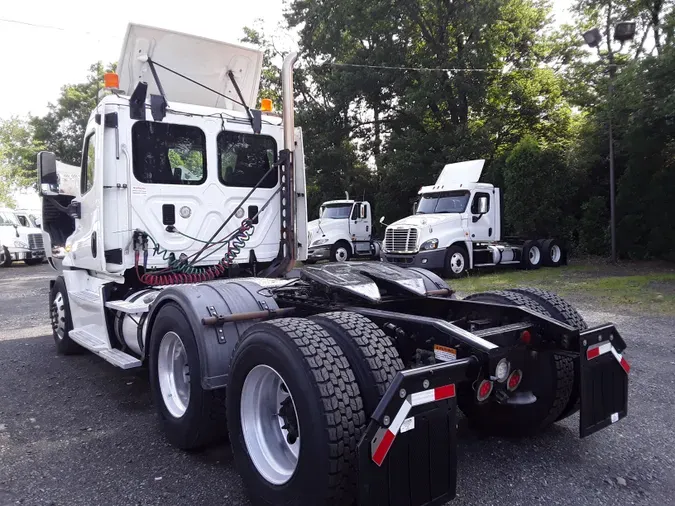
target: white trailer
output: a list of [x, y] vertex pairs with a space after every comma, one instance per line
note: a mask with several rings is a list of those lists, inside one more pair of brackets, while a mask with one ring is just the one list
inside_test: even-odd
[[435, 184], [421, 188], [415, 214], [393, 223], [386, 228], [382, 251], [382, 260], [406, 267], [418, 267], [441, 271], [445, 277], [457, 277], [476, 267], [503, 265], [515, 265], [528, 269], [535, 269], [543, 265], [558, 267], [566, 262], [566, 253], [561, 243], [554, 238], [532, 238], [502, 237], [502, 205], [501, 190], [490, 184], [478, 182], [484, 165], [485, 160], [475, 160], [446, 165]]
[[347, 194], [346, 199], [329, 201], [322, 203], [319, 212], [319, 218], [308, 223], [309, 247], [306, 263], [314, 263], [319, 260], [329, 260], [335, 262], [342, 262], [354, 258], [379, 258], [380, 252], [380, 242], [373, 237], [372, 216], [372, 210], [370, 202], [351, 200]]

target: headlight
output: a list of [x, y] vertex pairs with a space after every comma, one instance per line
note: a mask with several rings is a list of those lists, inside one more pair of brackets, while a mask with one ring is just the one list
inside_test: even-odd
[[430, 250], [437, 249], [438, 247], [438, 239], [434, 238], [424, 242], [421, 246], [420, 250]]
[[15, 241], [14, 242], [14, 246], [20, 248], [28, 248], [28, 244], [22, 241], [17, 240]]
[[328, 242], [330, 240], [327, 238], [322, 238], [315, 240], [312, 244], [312, 246], [316, 246], [324, 244]]

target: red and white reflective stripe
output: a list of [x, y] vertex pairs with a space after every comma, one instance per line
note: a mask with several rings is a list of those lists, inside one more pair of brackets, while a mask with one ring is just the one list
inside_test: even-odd
[[616, 359], [627, 374], [630, 370], [630, 366], [626, 360], [616, 350], [610, 342], [605, 342], [598, 344], [592, 346], [587, 349], [587, 360], [591, 360], [596, 358], [607, 353], [611, 352]]
[[379, 441], [372, 451], [372, 460], [379, 466], [381, 466], [397, 435], [403, 423], [406, 419], [412, 407], [455, 397], [456, 393], [454, 384], [450, 384], [430, 390], [414, 393], [407, 396], [398, 412], [387, 429], [380, 429], [377, 433], [373, 441], [374, 443], [379, 437]]

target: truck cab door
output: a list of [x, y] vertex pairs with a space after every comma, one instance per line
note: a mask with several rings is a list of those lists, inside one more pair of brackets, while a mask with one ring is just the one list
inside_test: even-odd
[[70, 253], [70, 258], [64, 261], [64, 265], [99, 271], [105, 271], [105, 263], [101, 222], [103, 195], [103, 179], [102, 175], [103, 153], [103, 128], [91, 121], [86, 130], [81, 166], [79, 194], [72, 202], [80, 208], [72, 216], [75, 220], [75, 230], [69, 239]]
[[350, 221], [350, 233], [353, 239], [357, 241], [369, 241], [371, 236], [370, 207], [367, 202], [358, 202], [353, 205]]
[[471, 240], [475, 242], [484, 241], [495, 241], [494, 215], [494, 202], [492, 202], [491, 194], [484, 191], [477, 191], [473, 196], [471, 201], [469, 227]]

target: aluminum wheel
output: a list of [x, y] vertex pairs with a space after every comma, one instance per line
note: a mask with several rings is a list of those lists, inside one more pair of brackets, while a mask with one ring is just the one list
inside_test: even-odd
[[342, 246], [340, 246], [336, 249], [335, 254], [335, 260], [338, 262], [342, 262], [347, 261], [349, 256], [348, 252], [346, 248]]
[[463, 272], [465, 267], [465, 260], [463, 254], [456, 252], [452, 254], [450, 261], [450, 265], [452, 270], [454, 274], [459, 274]]
[[535, 246], [532, 246], [529, 251], [529, 258], [530, 264], [535, 266], [539, 265], [541, 258], [541, 253], [539, 247]]
[[257, 365], [249, 372], [244, 382], [241, 394], [241, 405], [240, 412], [242, 432], [247, 451], [255, 467], [265, 480], [275, 485], [281, 485], [289, 481], [297, 467], [300, 448], [300, 431], [294, 401], [283, 379], [277, 371], [266, 365]]
[[561, 260], [562, 254], [561, 248], [557, 245], [553, 245], [551, 248], [550, 253], [551, 259], [553, 263], [557, 264]]
[[190, 396], [190, 374], [187, 354], [183, 343], [179, 335], [172, 331], [166, 333], [162, 338], [159, 349], [157, 363], [157, 371], [160, 388], [164, 404], [171, 415], [176, 418], [182, 417], [185, 413], [189, 404]]
[[56, 295], [52, 304], [51, 313], [52, 327], [58, 339], [63, 341], [66, 331], [66, 319], [64, 298], [60, 291]]

